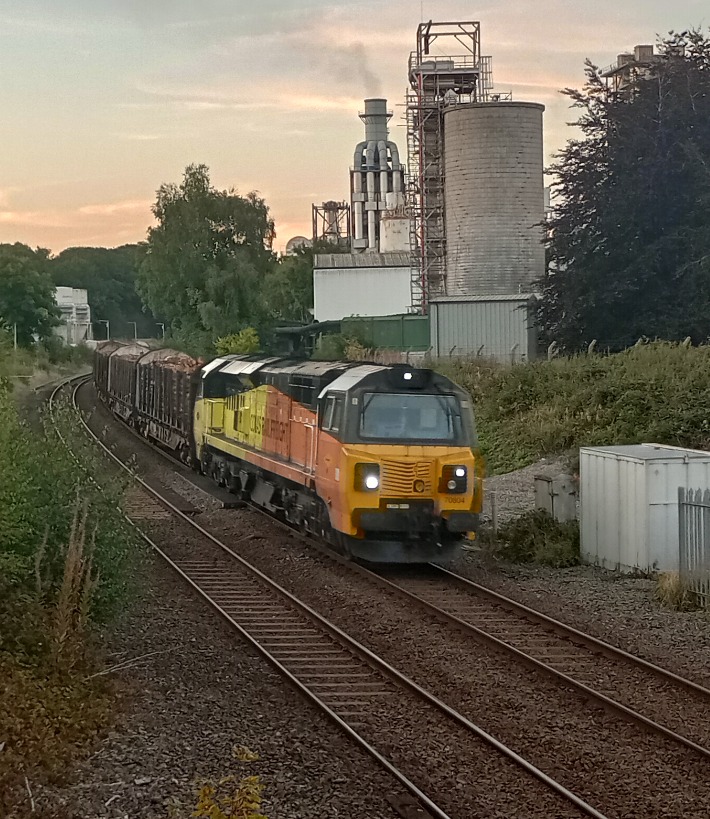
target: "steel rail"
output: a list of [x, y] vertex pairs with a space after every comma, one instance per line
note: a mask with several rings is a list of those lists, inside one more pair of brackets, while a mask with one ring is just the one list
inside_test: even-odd
[[[596, 701], [607, 710], [626, 718], [630, 721], [644, 726], [667, 739], [682, 745], [710, 760], [710, 749], [699, 744], [578, 680], [564, 672], [520, 649], [469, 621], [449, 611], [406, 588], [406, 581], [392, 581], [362, 566], [358, 566], [355, 571], [362, 571], [375, 582], [406, 597], [438, 618], [450, 622], [480, 642], [485, 643], [514, 657], [522, 663], [550, 675], [588, 698]], [[433, 564], [433, 567], [466, 582], [466, 578], [461, 578]], [[705, 694], [710, 697], [710, 691], [697, 686]], [[670, 681], [677, 676], [668, 671]], [[625, 652], [620, 650], [620, 654], [623, 660]]]
[[[137, 475], [94, 434], [79, 410], [78, 417], [85, 431], [118, 466], [127, 472], [147, 492], [183, 521], [215, 545], [260, 582], [317, 625], [348, 651], [364, 660], [367, 664], [415, 695], [485, 743], [587, 815], [596, 819], [607, 819], [603, 814], [462, 715], [397, 670], [282, 587], [185, 514]], [[306, 686], [229, 614], [193, 579], [131, 521], [143, 539], [154, 549], [276, 668], [343, 730], [391, 774], [437, 819], [451, 818], [344, 720], [315, 693]], [[86, 378], [73, 389], [72, 402], [78, 411], [77, 394]]]
[[613, 659], [621, 659], [655, 675], [664, 681], [685, 688], [710, 700], [710, 689], [607, 642], [575, 628], [513, 599], [464, 577], [436, 564], [429, 564], [434, 569], [453, 580], [457, 584], [506, 608], [519, 614], [529, 620], [533, 620], [559, 633], [577, 644], [581, 643]]
[[[316, 549], [330, 559], [345, 565], [374, 582], [410, 599], [437, 617], [452, 623], [478, 640], [515, 657], [518, 661], [549, 675], [588, 698], [596, 701], [608, 711], [646, 728], [703, 756], [710, 759], [710, 750], [567, 674], [519, 649], [496, 636], [405, 588], [405, 584], [387, 579], [376, 572], [336, 554], [313, 537], [299, 532], [254, 504], [249, 504], [250, 508]], [[577, 647], [584, 646], [602, 653], [610, 659], [631, 664], [656, 676], [667, 684], [679, 686], [710, 699], [710, 690], [694, 682], [572, 627], [446, 569], [432, 562], [428, 567], [469, 591], [487, 598], [503, 608], [555, 631], [561, 637], [572, 642]], [[128, 428], [137, 437], [172, 463], [184, 465]]]

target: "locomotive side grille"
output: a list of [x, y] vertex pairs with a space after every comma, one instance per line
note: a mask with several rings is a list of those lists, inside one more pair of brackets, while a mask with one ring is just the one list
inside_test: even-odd
[[[431, 466], [430, 462], [412, 462], [390, 461], [384, 460], [381, 464], [381, 492], [394, 495], [430, 494], [432, 489]], [[420, 493], [416, 493], [414, 489], [415, 480], [424, 482], [424, 490]]]

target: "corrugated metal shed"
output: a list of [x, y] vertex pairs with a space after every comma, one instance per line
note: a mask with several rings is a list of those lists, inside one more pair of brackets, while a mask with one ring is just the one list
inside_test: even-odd
[[679, 553], [678, 488], [710, 489], [710, 453], [651, 444], [586, 448], [580, 448], [580, 518], [581, 552], [583, 560], [614, 570], [629, 571], [679, 571]]
[[464, 356], [479, 355], [510, 363], [535, 359], [537, 352], [537, 337], [532, 318], [532, 308], [535, 297], [530, 294], [492, 295], [457, 297], [440, 297], [430, 302], [430, 326], [432, 355], [436, 357]]

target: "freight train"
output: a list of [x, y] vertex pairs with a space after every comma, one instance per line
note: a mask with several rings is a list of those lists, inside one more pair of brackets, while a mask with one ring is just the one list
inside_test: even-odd
[[374, 562], [414, 563], [453, 557], [465, 536], [476, 532], [482, 504], [483, 464], [477, 444], [473, 411], [469, 395], [449, 379], [429, 369], [344, 362], [307, 361], [276, 357], [230, 355], [203, 363], [175, 350], [152, 349], [141, 343], [106, 342], [95, 350], [94, 381], [99, 398], [119, 417], [143, 435], [230, 490], [297, 527], [327, 540], [336, 550], [354, 558]]

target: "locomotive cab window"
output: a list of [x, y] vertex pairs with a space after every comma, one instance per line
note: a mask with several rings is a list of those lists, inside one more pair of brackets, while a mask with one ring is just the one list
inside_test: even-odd
[[341, 429], [342, 425], [343, 407], [344, 401], [343, 396], [327, 395], [323, 414], [322, 429], [337, 432]]
[[460, 438], [462, 433], [462, 425], [459, 405], [455, 397], [450, 395], [420, 394], [365, 393], [360, 416], [359, 433], [362, 438], [386, 440], [439, 441], [452, 441]]

